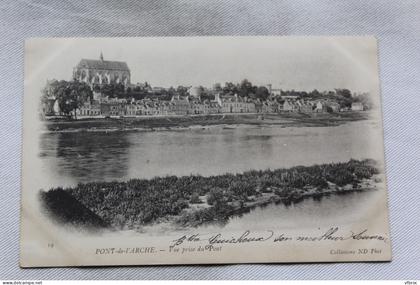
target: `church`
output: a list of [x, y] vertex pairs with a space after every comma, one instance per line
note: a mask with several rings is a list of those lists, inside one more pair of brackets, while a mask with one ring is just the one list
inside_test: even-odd
[[99, 60], [87, 59], [81, 59], [77, 66], [73, 70], [73, 79], [80, 81], [85, 82], [92, 86], [96, 85], [111, 84], [116, 84], [121, 83], [126, 87], [130, 85], [130, 71], [126, 63], [127, 62], [114, 61], [110, 61], [104, 60], [102, 52], [101, 52]]

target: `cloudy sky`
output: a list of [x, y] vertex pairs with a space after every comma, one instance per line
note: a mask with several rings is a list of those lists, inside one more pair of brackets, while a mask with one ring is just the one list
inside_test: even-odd
[[27, 41], [25, 63], [26, 83], [31, 82], [31, 88], [42, 88], [48, 78], [71, 80], [73, 67], [83, 58], [98, 59], [102, 51], [105, 60], [126, 61], [131, 71], [132, 83], [148, 81], [153, 86], [165, 87], [182, 85], [191, 86], [211, 86], [216, 82], [224, 83], [228, 81], [238, 82], [245, 78], [258, 85], [272, 84], [274, 88], [305, 90], [330, 90], [336, 88], [348, 88], [357, 92], [373, 92], [377, 90], [377, 70], [376, 41], [370, 37], [341, 37], [337, 38], [317, 37], [194, 37], [174, 38], [126, 38], [32, 39]]

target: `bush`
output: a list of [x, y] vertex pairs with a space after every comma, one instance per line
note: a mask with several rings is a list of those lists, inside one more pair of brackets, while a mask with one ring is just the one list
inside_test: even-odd
[[328, 186], [328, 181], [342, 187], [348, 184], [356, 186], [362, 178], [370, 178], [379, 172], [373, 160], [351, 160], [345, 163], [334, 163], [305, 167], [301, 166], [288, 169], [264, 170], [254, 170], [239, 174], [225, 174], [216, 176], [204, 177], [196, 175], [178, 177], [176, 176], [158, 177], [151, 179], [133, 179], [126, 182], [96, 182], [81, 184], [71, 188], [53, 188], [44, 194], [45, 205], [67, 222], [83, 222], [87, 219], [102, 226], [108, 225], [132, 227], [153, 222], [163, 217], [179, 215], [192, 203], [201, 203], [200, 196], [205, 195], [208, 204], [213, 206], [205, 210], [195, 214], [195, 220], [207, 220], [212, 219], [221, 220], [225, 217], [231, 215], [230, 202], [245, 203], [251, 196], [258, 195], [260, 191], [267, 192], [269, 187], [274, 190], [275, 194], [286, 197], [307, 186], [317, 188], [319, 193]]
[[202, 203], [202, 202], [198, 194], [199, 193], [193, 193], [191, 196], [189, 202], [190, 200], [190, 203], [194, 204], [198, 204]]
[[214, 205], [222, 203], [224, 200], [224, 194], [222, 189], [218, 188], [214, 188], [212, 189], [211, 189], [207, 196], [207, 203], [210, 205]]

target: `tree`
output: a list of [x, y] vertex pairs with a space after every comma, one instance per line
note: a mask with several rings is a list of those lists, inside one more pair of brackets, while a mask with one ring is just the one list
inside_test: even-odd
[[353, 101], [355, 102], [359, 102], [363, 104], [364, 108], [366, 108], [368, 110], [373, 108], [373, 103], [369, 94], [370, 93], [363, 93], [356, 96], [353, 96]]
[[182, 86], [181, 85], [177, 87], [177, 93], [181, 96], [186, 96], [188, 93], [188, 89], [190, 88]]
[[268, 89], [266, 87], [262, 86], [261, 86], [256, 89], [256, 98], [261, 100], [263, 101], [267, 100], [267, 99], [269, 96], [270, 95]]
[[320, 98], [322, 96], [320, 92], [316, 89], [315, 89], [309, 93], [309, 95], [311, 98], [316, 99]]
[[210, 101], [215, 99], [215, 96], [211, 94], [204, 93], [200, 95], [200, 100], [203, 101], [210, 100]]
[[217, 92], [221, 92], [222, 90], [221, 84], [219, 83], [215, 83], [213, 87], [214, 91]]
[[350, 90], [346, 89], [336, 89], [336, 91], [337, 95], [342, 96], [345, 98], [350, 99], [352, 96], [352, 94]]
[[239, 90], [239, 95], [242, 97], [247, 97], [252, 93], [253, 93], [254, 89], [252, 83], [246, 79], [245, 79], [240, 83]]
[[328, 113], [332, 113], [335, 111], [331, 108], [333, 107], [327, 106], [327, 108], [326, 109]]
[[171, 97], [175, 95], [176, 94], [176, 90], [172, 85], [167, 91], [168, 95]]
[[75, 81], [66, 81], [62, 80], [60, 81], [55, 81], [47, 83], [47, 86], [43, 89], [49, 92], [43, 94], [41, 100], [44, 100], [45, 96], [49, 96], [51, 98], [55, 98], [62, 113], [67, 116], [71, 116], [73, 111], [76, 119], [76, 110], [80, 108], [85, 103], [92, 98], [92, 91], [89, 85], [83, 82]]
[[[75, 120], [76, 118], [77, 120], [76, 114], [76, 110], [83, 106], [88, 101], [92, 100], [93, 94], [92, 96], [92, 91], [89, 85], [83, 82], [73, 81], [69, 83], [69, 87], [70, 91], [64, 99], [66, 101], [70, 108], [70, 112], [74, 111]], [[60, 100], [59, 103], [60, 105]]]
[[106, 84], [101, 87], [100, 88], [100, 92], [105, 96], [107, 96], [113, 98], [115, 93], [115, 89], [116, 89], [114, 84]]
[[226, 82], [224, 87], [223, 88], [223, 93], [226, 94], [234, 94], [238, 92], [238, 86], [231, 82]]

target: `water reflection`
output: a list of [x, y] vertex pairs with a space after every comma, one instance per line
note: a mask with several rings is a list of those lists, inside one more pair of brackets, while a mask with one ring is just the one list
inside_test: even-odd
[[127, 137], [127, 133], [121, 132], [111, 132], [107, 133], [103, 132], [75, 132], [73, 133], [65, 133], [43, 134], [41, 138], [41, 149], [40, 156], [49, 166], [49, 170], [53, 172], [59, 177], [68, 177], [73, 178], [77, 182], [87, 182], [91, 181], [104, 180], [108, 181], [116, 179], [121, 179], [127, 176], [129, 164], [129, 155], [130, 143]]

